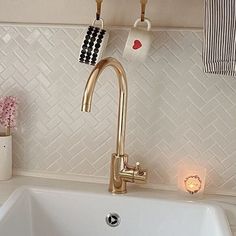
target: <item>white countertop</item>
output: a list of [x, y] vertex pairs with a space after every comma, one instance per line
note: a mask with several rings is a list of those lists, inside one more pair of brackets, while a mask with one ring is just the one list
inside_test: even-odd
[[[90, 192], [99, 192], [103, 193], [107, 191], [108, 186], [103, 184], [88, 183], [84, 183], [75, 181], [59, 180], [42, 178], [29, 177], [19, 176], [14, 176], [11, 180], [5, 181], [0, 181], [0, 205], [4, 204], [7, 199], [14, 190], [21, 186], [51, 187], [55, 188], [73, 190], [80, 190]], [[198, 201], [202, 201], [219, 205], [224, 209], [230, 222], [231, 228], [235, 236], [236, 236], [236, 197], [217, 195], [206, 195], [201, 199], [194, 199], [186, 198], [189, 200]], [[137, 186], [133, 185], [129, 185], [127, 195], [141, 197], [154, 197], [167, 199], [185, 199], [178, 192], [172, 191], [164, 191], [151, 189], [141, 188]]]

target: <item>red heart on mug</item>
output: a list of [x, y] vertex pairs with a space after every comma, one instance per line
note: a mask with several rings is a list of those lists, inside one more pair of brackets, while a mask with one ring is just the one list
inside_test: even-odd
[[142, 47], [142, 43], [138, 40], [134, 40], [134, 43], [132, 48], [135, 50], [136, 50]]

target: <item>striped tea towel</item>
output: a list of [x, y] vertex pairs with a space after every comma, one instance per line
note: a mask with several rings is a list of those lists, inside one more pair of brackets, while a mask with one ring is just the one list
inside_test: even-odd
[[203, 54], [204, 71], [208, 73], [212, 73], [219, 74], [235, 76], [236, 74], [236, 8], [236, 0], [205, 0], [205, 14], [204, 31]]

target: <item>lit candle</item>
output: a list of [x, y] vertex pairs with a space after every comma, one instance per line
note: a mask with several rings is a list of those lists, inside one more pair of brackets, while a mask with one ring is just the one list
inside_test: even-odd
[[185, 178], [184, 182], [185, 188], [190, 194], [194, 194], [199, 192], [200, 191], [202, 186], [202, 182], [199, 176], [197, 175], [192, 175], [194, 176], [189, 176]]
[[205, 186], [206, 170], [206, 168], [199, 166], [193, 166], [183, 165], [178, 167], [178, 188], [180, 191], [182, 193], [186, 195], [190, 195], [193, 197], [200, 197], [203, 195]]

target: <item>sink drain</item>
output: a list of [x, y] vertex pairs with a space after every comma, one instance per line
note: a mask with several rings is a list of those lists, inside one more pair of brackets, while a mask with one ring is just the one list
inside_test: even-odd
[[109, 226], [113, 227], [117, 227], [119, 225], [121, 220], [119, 215], [116, 213], [109, 213], [106, 217], [106, 222]]

